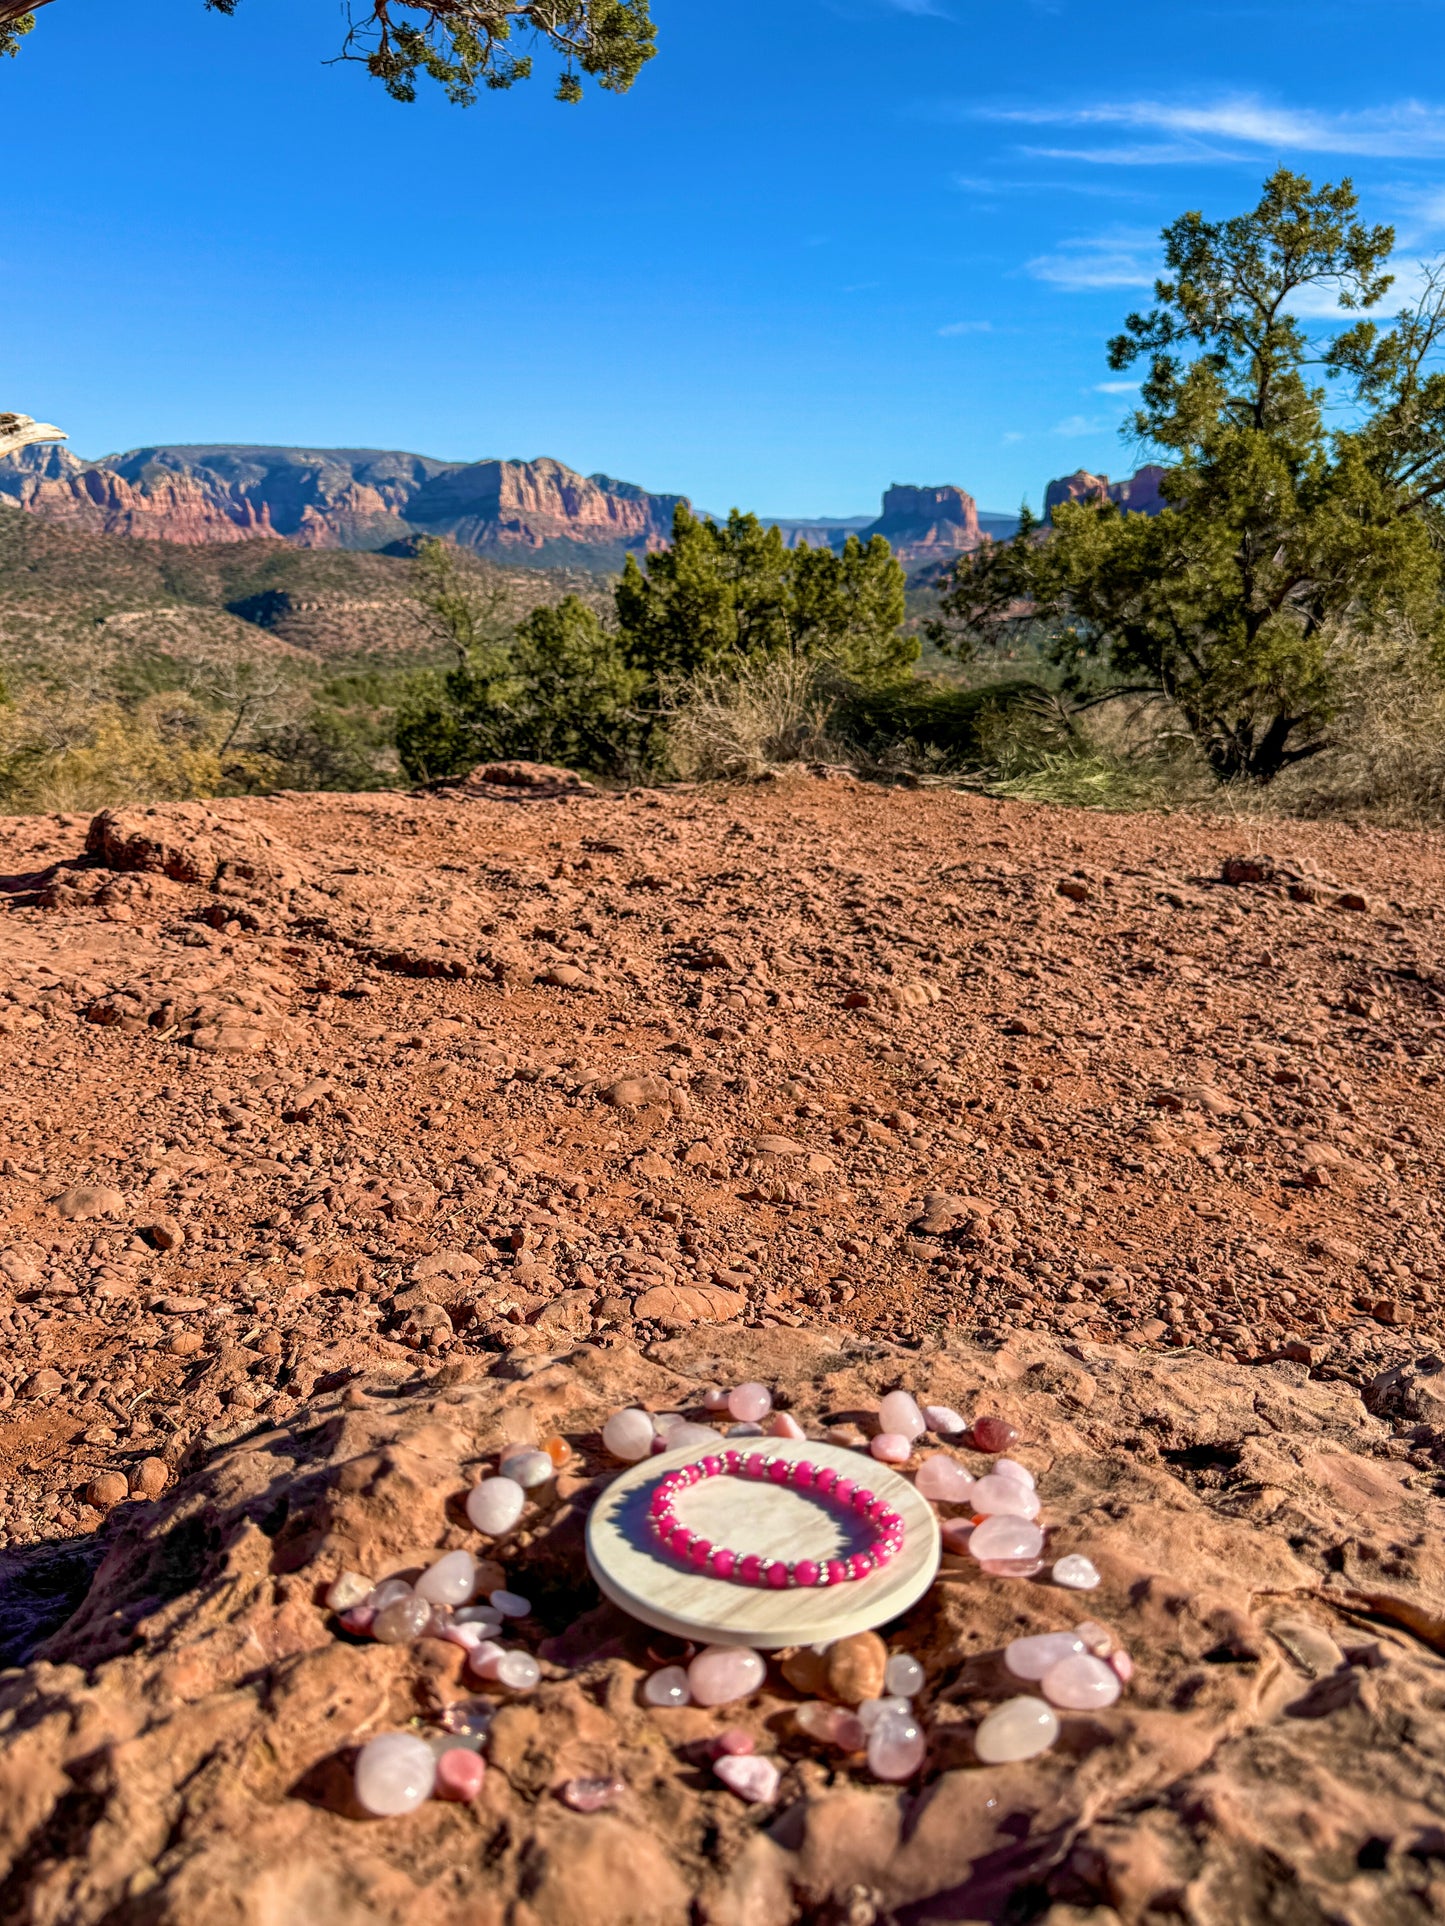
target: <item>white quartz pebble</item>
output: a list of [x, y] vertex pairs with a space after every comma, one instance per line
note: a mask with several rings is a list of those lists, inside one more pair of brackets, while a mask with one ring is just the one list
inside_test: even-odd
[[364, 1809], [375, 1816], [395, 1816], [416, 1810], [430, 1797], [435, 1783], [436, 1763], [432, 1749], [419, 1736], [401, 1732], [389, 1732], [371, 1739], [361, 1750], [356, 1761], [354, 1779], [356, 1797]]
[[1030, 1518], [1036, 1517], [1040, 1509], [1040, 1502], [1034, 1489], [1014, 1478], [993, 1473], [975, 1480], [968, 1494], [967, 1502], [976, 1514], [983, 1515], [1005, 1513], [1012, 1516]]
[[540, 1676], [540, 1668], [536, 1659], [529, 1653], [519, 1650], [509, 1650], [497, 1661], [491, 1676], [508, 1689], [521, 1691], [530, 1689], [537, 1684]]
[[476, 1562], [470, 1551], [463, 1549], [445, 1555], [430, 1566], [418, 1579], [415, 1590], [418, 1595], [436, 1605], [454, 1606], [465, 1605], [472, 1597], [476, 1580]]
[[1048, 1749], [1057, 1739], [1059, 1728], [1057, 1715], [1045, 1700], [1030, 1696], [1019, 1696], [1004, 1702], [988, 1714], [978, 1728], [974, 1742], [977, 1756], [985, 1764], [1012, 1762], [1034, 1757]]
[[1102, 1709], [1118, 1700], [1122, 1687], [1120, 1677], [1113, 1667], [1100, 1658], [1082, 1652], [1058, 1659], [1040, 1678], [1040, 1687], [1046, 1698], [1054, 1705], [1075, 1710]]
[[500, 1629], [503, 1616], [489, 1605], [468, 1605], [453, 1611], [452, 1623], [474, 1625], [482, 1635], [488, 1635]]
[[521, 1486], [509, 1478], [497, 1476], [485, 1480], [473, 1488], [466, 1501], [467, 1514], [475, 1529], [495, 1537], [509, 1531], [519, 1520], [526, 1502], [526, 1494]]
[[968, 1421], [953, 1408], [939, 1405], [924, 1405], [923, 1414], [929, 1430], [939, 1437], [959, 1437], [968, 1429]]
[[489, 1602], [492, 1608], [504, 1617], [522, 1618], [527, 1616], [532, 1609], [530, 1600], [524, 1596], [502, 1589], [496, 1589], [489, 1593]]
[[373, 1589], [371, 1579], [354, 1572], [347, 1571], [340, 1574], [329, 1587], [326, 1594], [326, 1602], [329, 1608], [338, 1612], [344, 1612], [367, 1601]]
[[536, 1489], [556, 1476], [556, 1467], [548, 1452], [532, 1449], [510, 1453], [502, 1459], [499, 1468], [501, 1474], [527, 1490]]
[[625, 1409], [614, 1414], [606, 1422], [601, 1433], [603, 1445], [611, 1456], [626, 1462], [634, 1462], [645, 1457], [651, 1452], [656, 1434], [653, 1418], [640, 1409]]
[[1098, 1570], [1089, 1559], [1081, 1554], [1070, 1554], [1056, 1561], [1052, 1568], [1051, 1575], [1055, 1583], [1069, 1589], [1089, 1590], [1097, 1588], [1101, 1582]]
[[889, 1657], [885, 1671], [885, 1689], [888, 1694], [910, 1699], [921, 1689], [925, 1678], [924, 1668], [915, 1658], [905, 1653], [896, 1653]]
[[682, 1706], [691, 1703], [687, 1672], [680, 1666], [674, 1665], [662, 1668], [648, 1677], [643, 1684], [643, 1697], [648, 1704], [660, 1706]]
[[765, 1677], [765, 1662], [755, 1650], [743, 1647], [708, 1646], [692, 1659], [687, 1671], [687, 1682], [693, 1701], [703, 1706], [718, 1706], [748, 1697], [760, 1687]]
[[878, 1419], [882, 1432], [900, 1434], [910, 1440], [920, 1437], [927, 1428], [923, 1413], [911, 1395], [902, 1390], [895, 1390], [883, 1396], [878, 1408]]
[[738, 1796], [751, 1803], [769, 1804], [776, 1798], [780, 1779], [779, 1769], [771, 1760], [756, 1754], [723, 1754], [714, 1761], [713, 1769], [718, 1779]]
[[1030, 1681], [1039, 1680], [1060, 1659], [1085, 1652], [1085, 1641], [1074, 1632], [1061, 1632], [1021, 1637], [1013, 1640], [1005, 1649], [1004, 1660], [1007, 1669], [1017, 1677]]
[[407, 1580], [398, 1578], [389, 1578], [378, 1582], [363, 1602], [374, 1611], [379, 1611], [398, 1600], [412, 1595], [413, 1587]]

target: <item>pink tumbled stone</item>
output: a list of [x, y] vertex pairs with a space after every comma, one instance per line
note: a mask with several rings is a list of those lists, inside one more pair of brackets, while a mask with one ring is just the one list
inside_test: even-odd
[[961, 1437], [968, 1428], [968, 1422], [954, 1408], [937, 1405], [924, 1405], [923, 1414], [929, 1429], [940, 1437]]
[[780, 1777], [778, 1769], [772, 1761], [756, 1754], [746, 1755], [726, 1754], [715, 1760], [713, 1769], [717, 1777], [738, 1796], [751, 1803], [770, 1803], [776, 1798]]
[[990, 1474], [973, 1482], [968, 1501], [976, 1514], [1006, 1514], [1017, 1517], [1032, 1518], [1038, 1515], [1040, 1503], [1035, 1491], [1014, 1478]]
[[897, 1433], [910, 1440], [921, 1436], [927, 1427], [923, 1413], [914, 1399], [906, 1391], [896, 1390], [885, 1395], [880, 1402], [878, 1413], [880, 1428], [885, 1433]]
[[1004, 1456], [997, 1459], [992, 1469], [992, 1475], [1016, 1478], [1031, 1489], [1035, 1487], [1036, 1481], [1032, 1472], [1018, 1460]]
[[772, 1418], [767, 1427], [767, 1435], [801, 1441], [806, 1435], [804, 1429], [789, 1412], [777, 1412]]
[[470, 1802], [481, 1791], [487, 1765], [479, 1753], [463, 1747], [453, 1747], [441, 1753], [436, 1762], [435, 1797], [460, 1802]]
[[772, 1408], [772, 1395], [761, 1383], [749, 1381], [735, 1388], [727, 1397], [727, 1409], [734, 1418], [746, 1422], [759, 1422]]
[[941, 1538], [944, 1551], [956, 1555], [966, 1555], [969, 1549], [969, 1544], [974, 1528], [971, 1519], [959, 1519], [946, 1520], [941, 1526]]
[[987, 1560], [1028, 1560], [1037, 1558], [1043, 1549], [1044, 1538], [1039, 1526], [1018, 1515], [999, 1514], [987, 1517], [974, 1528], [968, 1543], [968, 1554], [980, 1562]]
[[971, 1494], [976, 1482], [960, 1465], [941, 1452], [924, 1460], [917, 1473], [915, 1486], [919, 1494], [937, 1503], [966, 1503], [971, 1501]]
[[885, 1463], [898, 1464], [906, 1463], [911, 1454], [911, 1439], [902, 1433], [885, 1432], [877, 1435], [870, 1442], [870, 1452], [875, 1459]]
[[752, 1733], [740, 1728], [727, 1728], [713, 1740], [713, 1748], [715, 1756], [743, 1756], [752, 1754], [756, 1749], [756, 1742]]
[[1045, 1698], [1055, 1706], [1078, 1710], [1100, 1709], [1114, 1703], [1120, 1695], [1122, 1687], [1120, 1677], [1110, 1664], [1087, 1653], [1078, 1653], [1058, 1660], [1041, 1676], [1040, 1685]]
[[1004, 1661], [1007, 1669], [1017, 1677], [1031, 1681], [1040, 1679], [1058, 1661], [1085, 1652], [1085, 1642], [1073, 1631], [1019, 1637], [1005, 1648]]
[[869, 1767], [876, 1778], [898, 1783], [912, 1777], [922, 1764], [926, 1753], [926, 1741], [920, 1726], [910, 1710], [890, 1709], [879, 1716], [868, 1736], [867, 1754]]
[[1043, 1560], [1039, 1558], [1021, 1558], [1017, 1559], [986, 1559], [978, 1561], [982, 1570], [994, 1576], [1014, 1578], [1028, 1578], [1036, 1576], [1043, 1568]]
[[1111, 1653], [1107, 1661], [1122, 1683], [1126, 1683], [1133, 1677], [1134, 1663], [1130, 1654], [1121, 1649]]
[[704, 1395], [703, 1403], [706, 1410], [713, 1413], [722, 1412], [728, 1409], [729, 1392], [723, 1387], [714, 1386], [708, 1388]]
[[761, 1686], [765, 1675], [765, 1663], [759, 1654], [750, 1648], [711, 1646], [703, 1649], [691, 1662], [687, 1671], [687, 1683], [694, 1702], [706, 1706], [722, 1705], [748, 1697]]

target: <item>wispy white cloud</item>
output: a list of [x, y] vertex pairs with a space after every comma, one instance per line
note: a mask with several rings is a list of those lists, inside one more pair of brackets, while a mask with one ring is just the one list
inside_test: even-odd
[[1106, 381], [1094, 384], [1093, 392], [1113, 396], [1129, 394], [1136, 392], [1140, 384], [1136, 381]]
[[1077, 438], [1104, 432], [1113, 425], [1093, 417], [1076, 414], [1067, 417], [1055, 424], [1049, 433], [1066, 438]]
[[885, 0], [885, 4], [898, 11], [917, 16], [922, 16], [947, 18], [946, 10], [932, 0]]
[[1109, 165], [1135, 165], [1241, 157], [1235, 149], [1210, 146], [1221, 141], [1248, 148], [1377, 157], [1426, 158], [1445, 155], [1445, 107], [1410, 99], [1379, 107], [1335, 113], [1284, 106], [1253, 95], [1238, 94], [1201, 104], [1144, 99], [1108, 101], [1082, 106], [974, 109], [978, 117], [1019, 125], [1131, 129], [1175, 137], [1165, 143], [1035, 150], [1053, 157]]
[[1071, 291], [1152, 286], [1156, 274], [1157, 236], [1147, 230], [1113, 229], [1098, 235], [1081, 237], [1063, 242], [1055, 252], [1034, 257], [1026, 265], [1026, 271], [1035, 279]]
[[937, 330], [939, 337], [953, 337], [992, 332], [992, 324], [986, 320], [974, 320], [972, 321], [961, 321], [944, 325]]

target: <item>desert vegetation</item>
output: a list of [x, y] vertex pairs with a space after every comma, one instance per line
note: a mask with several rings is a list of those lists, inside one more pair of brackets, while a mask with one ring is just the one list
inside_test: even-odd
[[[1163, 231], [1166, 271], [1149, 312], [1130, 315], [1108, 349], [1114, 369], [1144, 368], [1129, 429], [1139, 450], [1166, 458], [1162, 513], [1132, 514], [1108, 499], [1072, 501], [912, 587], [885, 540], [788, 549], [779, 532], [736, 510], [720, 524], [678, 507], [669, 546], [628, 563], [616, 581], [497, 567], [436, 539], [405, 555], [300, 553], [274, 541], [238, 543], [219, 559], [151, 544], [93, 542], [85, 553], [3, 516], [6, 702], [0, 708], [0, 804], [24, 811], [289, 788], [374, 789], [443, 779], [498, 757], [564, 763], [605, 782], [747, 778], [787, 762], [842, 763], [869, 774], [962, 780], [1005, 795], [1117, 807], [1179, 805], [1436, 820], [1445, 805], [1445, 615], [1441, 563], [1445, 485], [1445, 275], [1426, 267], [1416, 296], [1385, 324], [1393, 230], [1363, 223], [1350, 182], [1321, 185], [1279, 170], [1250, 211], [1218, 223], [1187, 213]], [[344, 583], [341, 630], [318, 636], [314, 612]]]

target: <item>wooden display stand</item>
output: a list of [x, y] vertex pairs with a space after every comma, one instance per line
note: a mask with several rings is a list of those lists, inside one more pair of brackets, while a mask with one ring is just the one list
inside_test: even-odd
[[[829, 1587], [766, 1589], [739, 1584], [691, 1570], [657, 1545], [645, 1526], [648, 1504], [657, 1482], [665, 1473], [708, 1455], [717, 1448], [690, 1446], [643, 1460], [620, 1474], [594, 1503], [586, 1536], [589, 1568], [604, 1594], [633, 1617], [664, 1632], [702, 1643], [768, 1648], [824, 1643], [889, 1622], [908, 1609], [931, 1585], [940, 1562], [940, 1532], [933, 1507], [896, 1471], [855, 1451], [804, 1440], [748, 1438], [737, 1445], [831, 1467], [867, 1486], [903, 1516], [905, 1547], [883, 1570], [860, 1580]], [[722, 1476], [705, 1480], [678, 1497], [679, 1520], [717, 1545], [770, 1558], [827, 1560], [864, 1547], [866, 1537], [841, 1508], [808, 1493], [766, 1482]]]

